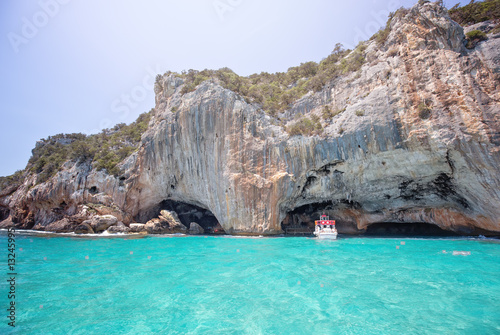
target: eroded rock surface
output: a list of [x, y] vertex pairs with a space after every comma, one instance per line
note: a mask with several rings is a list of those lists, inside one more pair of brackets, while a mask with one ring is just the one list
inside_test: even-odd
[[132, 230], [130, 228], [122, 224], [123, 225], [117, 225], [109, 227], [107, 230], [108, 233], [116, 234], [117, 233], [128, 233]]
[[96, 233], [102, 232], [106, 230], [110, 227], [118, 223], [118, 219], [115, 216], [111, 215], [103, 215], [101, 216], [97, 215], [92, 217], [92, 219], [87, 222], [92, 228]]
[[129, 231], [133, 233], [137, 233], [146, 232], [145, 224], [139, 223], [131, 223], [129, 226], [130, 230]]
[[76, 230], [74, 230], [76, 234], [93, 234], [95, 233], [89, 223], [83, 222], [74, 229]]
[[188, 233], [192, 235], [197, 235], [204, 234], [204, 230], [200, 225], [195, 222], [191, 222], [190, 225]]
[[162, 210], [158, 218], [155, 218], [147, 222], [144, 227], [149, 234], [165, 234], [186, 233], [187, 229], [180, 221], [175, 212], [168, 211], [166, 210]]

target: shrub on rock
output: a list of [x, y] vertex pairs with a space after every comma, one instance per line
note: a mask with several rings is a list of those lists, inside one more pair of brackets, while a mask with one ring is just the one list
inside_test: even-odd
[[483, 32], [479, 30], [472, 30], [466, 34], [467, 43], [466, 47], [469, 49], [472, 49], [480, 42], [488, 39], [486, 33]]

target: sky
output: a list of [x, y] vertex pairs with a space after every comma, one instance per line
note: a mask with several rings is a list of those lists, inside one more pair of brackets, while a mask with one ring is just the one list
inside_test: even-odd
[[[385, 24], [389, 13], [400, 7], [412, 7], [418, 0], [362, 0], [356, 1], [318, 0], [110, 0], [1, 0], [0, 5], [0, 158], [0, 176], [9, 175], [25, 167], [37, 140], [61, 133], [78, 133], [93, 134], [122, 122], [129, 123], [134, 121], [138, 115], [154, 107], [153, 86], [156, 74], [171, 71], [214, 69], [228, 67], [240, 75], [264, 72], [284, 72], [290, 67], [309, 61], [319, 61], [329, 55], [336, 43], [341, 43], [347, 48], [353, 48], [360, 40], [366, 40]], [[445, 0], [445, 4], [449, 9], [459, 1]]]

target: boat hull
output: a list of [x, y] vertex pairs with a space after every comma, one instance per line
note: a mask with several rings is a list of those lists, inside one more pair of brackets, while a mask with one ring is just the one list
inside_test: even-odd
[[337, 239], [337, 233], [321, 233], [319, 234], [314, 234], [320, 239]]

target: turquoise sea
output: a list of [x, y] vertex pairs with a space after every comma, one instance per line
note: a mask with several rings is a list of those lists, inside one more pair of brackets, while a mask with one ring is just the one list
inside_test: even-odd
[[16, 235], [16, 328], [8, 327], [7, 238], [4, 231], [0, 237], [0, 245], [4, 251], [0, 292], [3, 314], [0, 326], [0, 334], [500, 334], [500, 241], [491, 239], [341, 238], [335, 241], [323, 241], [307, 238], [241, 238], [217, 236], [181, 237], [164, 236], [140, 238], [122, 237], [93, 237]]

